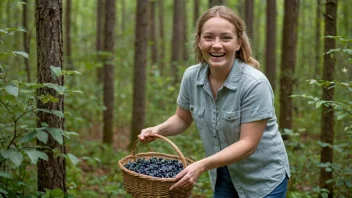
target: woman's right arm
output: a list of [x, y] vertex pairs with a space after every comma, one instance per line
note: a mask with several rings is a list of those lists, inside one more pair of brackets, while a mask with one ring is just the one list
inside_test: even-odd
[[189, 111], [178, 106], [175, 115], [172, 116], [164, 122], [156, 126], [144, 129], [142, 129], [141, 133], [138, 137], [142, 143], [148, 143], [155, 140], [157, 138], [149, 136], [149, 134], [159, 134], [165, 136], [173, 136], [183, 132], [191, 125], [193, 119], [192, 118], [190, 111]]

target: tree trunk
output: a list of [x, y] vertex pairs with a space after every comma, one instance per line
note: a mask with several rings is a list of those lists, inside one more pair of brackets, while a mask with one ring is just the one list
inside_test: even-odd
[[276, 0], [269, 0], [267, 1], [266, 14], [266, 45], [265, 58], [266, 62], [265, 67], [265, 72], [271, 85], [274, 92], [275, 92], [276, 85], [275, 81], [276, 73], [276, 51], [275, 53], [276, 47]]
[[[60, 77], [54, 78], [51, 72], [50, 66], [59, 67], [62, 69], [63, 59], [62, 21], [62, 0], [36, 0], [36, 18], [37, 52], [37, 73], [38, 83], [51, 83], [63, 86], [64, 84], [64, 78]], [[38, 164], [38, 191], [45, 191], [45, 189], [51, 189], [58, 188], [66, 192], [65, 179], [66, 181], [66, 163], [65, 158], [60, 156], [56, 157], [51, 149], [56, 149], [66, 155], [66, 151], [64, 143], [61, 145], [49, 134], [47, 144], [43, 145], [44, 144], [38, 141], [37, 143], [42, 146], [46, 146], [52, 148], [44, 150], [48, 156], [48, 161], [46, 161], [39, 159]], [[41, 109], [52, 110], [56, 110], [64, 112], [64, 96], [57, 93], [54, 89], [45, 87], [37, 89], [37, 95], [40, 96], [49, 94], [59, 99], [58, 102], [53, 103], [53, 102], [44, 103], [39, 100], [37, 102], [37, 107]], [[39, 110], [37, 124], [40, 128], [42, 123], [47, 123], [50, 128], [55, 128], [64, 129], [64, 119], [52, 114], [40, 111]]]
[[182, 19], [183, 26], [182, 30], [183, 38], [183, 44], [182, 48], [183, 48], [182, 52], [183, 62], [186, 63], [187, 59], [188, 61], [189, 55], [187, 45], [188, 42], [186, 41], [188, 40], [187, 35], [188, 35], [187, 32], [188, 28], [187, 27], [188, 23], [187, 22], [187, 1], [182, 1], [183, 5], [182, 3], [183, 16], [182, 14], [183, 20]]
[[[323, 106], [321, 114], [322, 123], [321, 130], [321, 142], [327, 143], [333, 146], [334, 138], [334, 111], [333, 107]], [[325, 23], [325, 29], [324, 36], [336, 36], [337, 28], [337, 12], [338, 0], [326, 0]], [[323, 80], [328, 81], [333, 81], [335, 78], [335, 63], [336, 61], [335, 56], [332, 52], [332, 54], [324, 54], [323, 76]], [[331, 198], [333, 197], [333, 183], [328, 181], [333, 179], [332, 171], [327, 172], [325, 168], [321, 168], [320, 173], [320, 188], [324, 188], [329, 190], [328, 197]], [[321, 150], [321, 156], [320, 163], [333, 163], [333, 148], [329, 147], [322, 147]], [[330, 101], [334, 100], [334, 88], [329, 87], [329, 90], [326, 86], [323, 90], [322, 100], [326, 101]], [[325, 38], [324, 47], [324, 52], [328, 51], [336, 48], [335, 39], [331, 38]]]
[[[279, 120], [281, 129], [292, 129], [292, 100], [291, 96], [293, 92], [293, 86], [294, 70], [296, 63], [297, 36], [297, 30], [299, 7], [299, 0], [285, 0], [284, 11], [285, 14], [284, 19], [283, 35], [282, 44], [281, 68], [280, 89], [280, 115]], [[288, 139], [287, 135], [282, 137], [286, 140]]]
[[146, 76], [147, 56], [147, 36], [145, 33], [148, 29], [148, 1], [142, 0], [137, 0], [137, 10], [135, 43], [135, 47], [134, 60], [135, 60], [134, 67], [134, 77], [133, 100], [133, 109], [131, 131], [131, 141], [130, 148], [138, 135], [144, 127], [145, 115]]
[[178, 65], [181, 61], [183, 45], [183, 34], [182, 29], [184, 28], [183, 25], [182, 20], [181, 20], [183, 15], [182, 4], [184, 0], [174, 0], [174, 5], [173, 22], [172, 43], [171, 64], [171, 68], [172, 74], [174, 78], [174, 83], [175, 83], [179, 82]]
[[163, 76], [165, 72], [165, 47], [164, 22], [164, 1], [160, 0], [158, 6], [159, 4], [159, 43], [158, 41], [160, 48], [160, 52], [159, 57], [160, 55], [159, 61], [160, 75]]
[[113, 134], [114, 102], [114, 55], [115, 37], [116, 5], [116, 0], [106, 0], [105, 5], [105, 21], [104, 44], [104, 51], [110, 53], [107, 59], [104, 64], [104, 84], [103, 88], [104, 92], [103, 98], [104, 104], [106, 108], [103, 114], [103, 121], [104, 125], [103, 130], [103, 143], [112, 144], [113, 140]]
[[[103, 62], [101, 55], [102, 52], [104, 48], [104, 27], [105, 21], [104, 14], [105, 0], [97, 0], [97, 17], [96, 26], [97, 30], [96, 39], [96, 44], [97, 56], [98, 62]], [[98, 82], [103, 83], [104, 75], [104, 71], [103, 67], [99, 67], [97, 70], [97, 76]]]
[[71, 48], [71, 33], [70, 35], [71, 29], [71, 0], [66, 0], [65, 19], [65, 35], [66, 41], [65, 39], [66, 48], [65, 48], [67, 63], [67, 69], [69, 70], [73, 70], [74, 68], [72, 62], [71, 55], [72, 57]]
[[150, 29], [149, 27], [150, 33], [151, 50], [151, 54], [152, 64], [154, 65], [158, 63], [158, 46], [156, 36], [156, 22], [155, 11], [156, 3], [157, 2], [153, 1], [148, 2], [150, 3]]
[[321, 61], [321, 54], [322, 54], [320, 49], [321, 33], [321, 0], [317, 0], [316, 18], [316, 29], [315, 48], [316, 55], [315, 58], [315, 63], [314, 78], [320, 76], [320, 71], [321, 65], [320, 67]]
[[226, 5], [226, 0], [209, 0], [209, 8], [210, 8], [216, 5]]
[[252, 40], [253, 38], [253, 14], [253, 8], [254, 0], [245, 0], [245, 20], [247, 32], [249, 39]]
[[194, 19], [193, 17], [193, 24], [196, 25], [197, 21], [198, 20], [200, 11], [199, 10], [200, 3], [199, 0], [194, 0], [193, 15]]
[[121, 20], [121, 27], [122, 35], [125, 31], [126, 23], [126, 0], [121, 0], [121, 17], [122, 15]]
[[[23, 13], [22, 18], [23, 22], [23, 26], [26, 30], [27, 31], [23, 33], [23, 44], [24, 50], [28, 55], [30, 50], [29, 41], [29, 30], [27, 16], [28, 11], [28, 7], [27, 0], [24, 0], [25, 3], [27, 3], [23, 5]], [[30, 73], [30, 69], [29, 62], [28, 58], [24, 58], [25, 69], [27, 76], [27, 81], [30, 82], [31, 80]]]

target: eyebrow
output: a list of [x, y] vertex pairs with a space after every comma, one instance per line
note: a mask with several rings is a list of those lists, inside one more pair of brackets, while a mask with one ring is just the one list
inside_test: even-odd
[[[230, 32], [223, 32], [225, 33], [221, 33], [221, 35], [231, 35], [235, 36], [236, 35]], [[212, 35], [215, 33], [211, 32], [205, 32], [202, 34], [208, 34]]]

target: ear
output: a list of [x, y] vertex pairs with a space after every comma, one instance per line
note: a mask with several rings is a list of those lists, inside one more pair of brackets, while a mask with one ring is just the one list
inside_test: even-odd
[[200, 49], [200, 36], [198, 34], [196, 37], [196, 43]]
[[236, 51], [239, 51], [242, 46], [242, 38], [240, 39], [238, 39], [237, 44]]

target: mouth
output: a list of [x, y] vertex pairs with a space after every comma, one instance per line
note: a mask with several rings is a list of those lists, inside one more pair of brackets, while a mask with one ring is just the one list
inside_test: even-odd
[[210, 56], [217, 58], [223, 57], [227, 54], [225, 53], [210, 53], [209, 52]]

